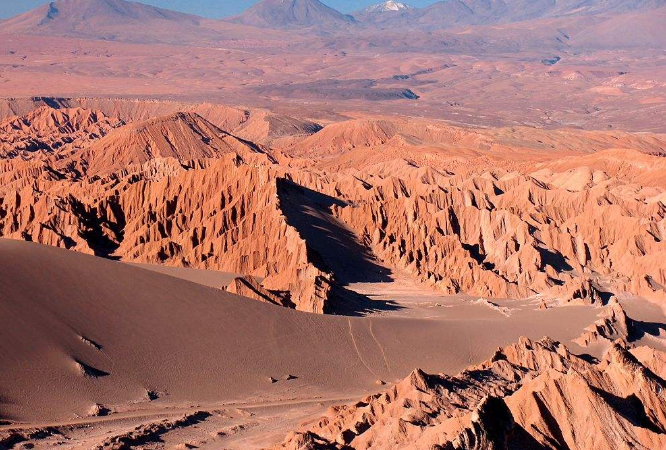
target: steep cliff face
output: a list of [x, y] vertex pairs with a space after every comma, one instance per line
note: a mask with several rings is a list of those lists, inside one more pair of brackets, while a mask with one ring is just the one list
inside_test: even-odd
[[279, 449], [477, 449], [536, 448], [607, 449], [620, 448], [628, 442], [638, 448], [661, 448], [666, 442], [664, 431], [666, 424], [665, 393], [666, 381], [645, 367], [654, 359], [648, 351], [643, 363], [620, 345], [613, 345], [600, 363], [587, 362], [573, 355], [562, 345], [546, 338], [537, 342], [522, 338], [518, 343], [498, 350], [493, 358], [478, 366], [472, 367], [453, 377], [444, 375], [429, 375], [417, 369], [400, 383], [385, 392], [367, 397], [355, 404], [331, 408], [325, 417], [303, 425], [303, 429], [291, 433]]
[[[660, 284], [666, 280], [659, 260], [666, 250], [664, 239], [665, 211], [660, 189], [645, 189], [596, 173], [585, 186], [576, 191], [537, 179], [534, 175], [512, 172], [494, 171], [471, 176], [450, 176], [432, 171], [425, 174], [414, 168], [406, 177], [365, 177], [364, 181], [371, 187], [351, 208], [334, 208], [334, 214], [355, 229], [383, 260], [414, 273], [423, 280], [451, 293], [464, 292], [487, 296], [526, 296], [547, 291], [553, 296], [565, 297], [581, 277], [589, 277], [592, 272], [612, 277], [618, 286], [646, 276]], [[646, 286], [630, 290], [645, 295], [659, 297], [662, 292]], [[584, 295], [597, 295], [588, 287]]]

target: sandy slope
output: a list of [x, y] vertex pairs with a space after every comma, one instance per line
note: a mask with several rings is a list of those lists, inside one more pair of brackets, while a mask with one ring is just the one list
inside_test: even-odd
[[157, 264], [135, 263], [129, 263], [130, 265], [144, 269], [149, 270], [206, 286], [218, 289], [225, 289], [229, 284], [233, 280], [237, 277], [241, 276], [242, 274], [190, 268], [172, 266], [168, 266]]
[[[482, 306], [467, 312], [465, 320], [446, 315], [436, 320], [383, 317], [353, 318], [307, 314], [250, 301], [220, 291], [128, 265], [29, 243], [1, 240], [0, 253], [2, 303], [0, 318], [2, 329], [0, 379], [2, 390], [2, 418], [35, 421], [72, 419], [85, 415], [96, 402], [118, 411], [235, 400], [263, 401], [324, 395], [346, 395], [375, 387], [376, 379], [392, 381], [406, 375], [414, 367], [452, 372], [489, 356], [496, 346], [510, 342], [523, 334], [535, 337], [549, 335], [566, 340], [576, 337], [585, 325], [592, 322], [597, 311], [584, 307], [558, 308], [541, 312], [528, 307], [508, 318]], [[293, 381], [271, 384], [269, 377], [280, 379], [289, 374], [299, 377]], [[155, 391], [161, 398], [147, 405], [146, 390]], [[83, 372], [77, 362], [87, 367]]]

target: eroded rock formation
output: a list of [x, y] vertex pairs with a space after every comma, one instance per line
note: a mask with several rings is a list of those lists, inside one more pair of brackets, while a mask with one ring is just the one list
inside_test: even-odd
[[597, 321], [589, 326], [580, 337], [573, 341], [582, 346], [587, 346], [594, 343], [601, 342], [609, 343], [618, 339], [626, 343], [631, 340], [633, 333], [633, 323], [632, 319], [628, 317], [624, 309], [616, 297], [612, 297]]
[[613, 344], [601, 362], [588, 362], [573, 355], [562, 345], [547, 338], [537, 341], [521, 338], [520, 342], [498, 350], [492, 358], [455, 376], [427, 374], [417, 369], [401, 382], [384, 392], [369, 396], [354, 404], [330, 408], [326, 416], [303, 425], [301, 429], [290, 434], [279, 448], [286, 449], [490, 449], [523, 448], [558, 449], [610, 449], [629, 447], [657, 449], [666, 445], [666, 381], [647, 368], [659, 352], [639, 352], [635, 356], [619, 344]]
[[0, 159], [9, 159], [14, 158], [29, 159], [39, 154], [41, 156], [57, 153], [62, 156], [82, 148], [87, 144], [103, 137], [114, 129], [123, 126], [124, 122], [118, 119], [106, 116], [100, 111], [78, 108], [54, 109], [47, 106], [43, 106], [34, 110], [23, 116], [10, 118], [0, 123]]
[[[422, 165], [406, 160], [408, 148], [389, 142], [405, 134], [407, 125], [380, 122], [387, 139], [372, 140], [362, 133], [380, 126], [373, 122], [326, 128], [312, 135], [332, 146], [339, 142], [341, 156], [320, 155], [325, 163], [314, 166], [225, 132], [194, 112], [176, 113], [122, 125], [122, 121], [82, 109], [53, 111], [43, 107], [29, 115], [5, 121], [4, 140], [10, 142], [8, 134], [47, 135], [52, 127], [54, 143], [49, 150], [17, 158], [17, 144], [0, 159], [0, 234], [120, 259], [232, 271], [264, 278], [262, 285], [267, 290], [288, 292], [289, 303], [302, 310], [320, 312], [333, 309], [332, 297], [344, 297], [339, 288], [349, 283], [390, 281], [392, 270], [403, 270], [439, 290], [489, 297], [527, 297], [537, 294], [558, 302], [601, 304], [610, 296], [596, 282], [602, 278], [612, 293], [624, 291], [656, 299], [665, 299], [666, 271], [661, 263], [666, 253], [666, 193], [661, 186], [642, 187], [637, 166], [627, 169], [608, 166], [606, 171], [571, 160], [559, 171], [542, 163], [516, 167], [514, 163], [471, 158], [467, 163], [441, 155]], [[355, 146], [364, 139], [389, 148], [383, 162], [346, 169], [331, 160], [345, 160], [347, 145]], [[476, 134], [466, 130], [425, 130], [415, 127], [422, 139], [480, 143]], [[225, 112], [218, 122], [268, 136], [236, 110]], [[296, 130], [291, 140], [314, 141], [300, 134], [306, 127], [285, 119], [284, 123]], [[659, 167], [660, 158], [636, 152], [634, 160]], [[218, 109], [201, 109], [213, 118]], [[53, 117], [35, 122], [32, 117]], [[632, 183], [622, 181], [630, 173]], [[125, 110], [122, 117], [134, 117]]]

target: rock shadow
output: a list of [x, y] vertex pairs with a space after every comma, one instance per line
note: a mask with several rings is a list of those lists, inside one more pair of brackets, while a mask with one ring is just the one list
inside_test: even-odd
[[657, 322], [650, 322], [631, 319], [631, 342], [639, 340], [647, 335], [658, 337], [663, 334], [666, 334], [666, 324]]
[[356, 235], [330, 213], [331, 206], [351, 207], [346, 203], [340, 200], [304, 187], [286, 179], [278, 179], [277, 188], [281, 207], [288, 223], [296, 229], [308, 245], [309, 255], [316, 266], [334, 274], [336, 282], [343, 286], [351, 283], [364, 282], [388, 282], [393, 281], [390, 270], [378, 263], [376, 257], [369, 248], [361, 243]]
[[591, 387], [593, 391], [602, 397], [618, 414], [624, 418], [634, 426], [647, 429], [658, 434], [664, 433], [664, 431], [651, 421], [640, 399], [633, 394], [625, 398], [620, 397], [606, 391]]
[[368, 247], [363, 244], [353, 232], [331, 214], [331, 209], [334, 205], [341, 207], [352, 207], [347, 203], [338, 199], [301, 186], [288, 179], [277, 179], [277, 191], [281, 209], [286, 218], [288, 224], [294, 227], [307, 244], [308, 258], [319, 269], [333, 274], [334, 280], [330, 297], [332, 301], [327, 313], [340, 315], [361, 316], [380, 311], [394, 311], [402, 308], [393, 301], [375, 300], [346, 288], [350, 283], [372, 283], [393, 281], [390, 270], [379, 264], [377, 258]]
[[404, 308], [392, 300], [384, 300], [372, 299], [369, 297], [355, 292], [341, 286], [333, 285], [332, 296], [333, 301], [331, 307], [327, 312], [334, 315], [355, 316], [365, 316], [374, 313], [386, 311], [396, 311]]

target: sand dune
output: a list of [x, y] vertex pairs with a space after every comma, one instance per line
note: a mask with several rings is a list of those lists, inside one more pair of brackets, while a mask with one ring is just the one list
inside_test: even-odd
[[192, 113], [178, 113], [171, 115], [136, 123], [110, 134], [89, 147], [80, 157], [87, 162], [87, 173], [91, 175], [107, 174], [122, 169], [129, 170], [134, 165], [140, 165], [154, 159], [173, 158], [182, 163], [192, 160], [219, 157], [224, 154], [231, 153], [247, 156], [254, 153], [266, 153], [258, 145], [242, 140], [223, 131], [196, 114]]
[[[471, 361], [488, 357], [494, 348], [526, 334], [536, 338], [546, 334], [567, 340], [576, 337], [582, 328], [593, 321], [596, 311], [582, 307], [536, 311], [528, 308], [508, 318], [479, 306], [466, 322], [444, 317], [440, 321], [396, 318], [353, 318], [305, 314], [228, 294], [221, 291], [124, 264], [19, 241], [1, 240], [2, 288], [2, 354], [14, 363], [2, 365], [0, 372], [3, 388], [2, 417], [6, 420], [63, 420], [85, 415], [97, 402], [115, 410], [148, 409], [194, 402], [246, 401], [250, 398], [278, 401], [286, 396], [303, 397], [346, 393], [373, 388], [378, 377], [388, 382], [404, 376], [417, 365], [430, 370], [458, 371]], [[290, 384], [271, 384], [269, 377], [278, 379], [289, 374], [299, 377]], [[160, 399], [148, 403], [147, 392], [155, 392]], [[570, 325], [565, 330], [559, 325], [565, 318]]]

